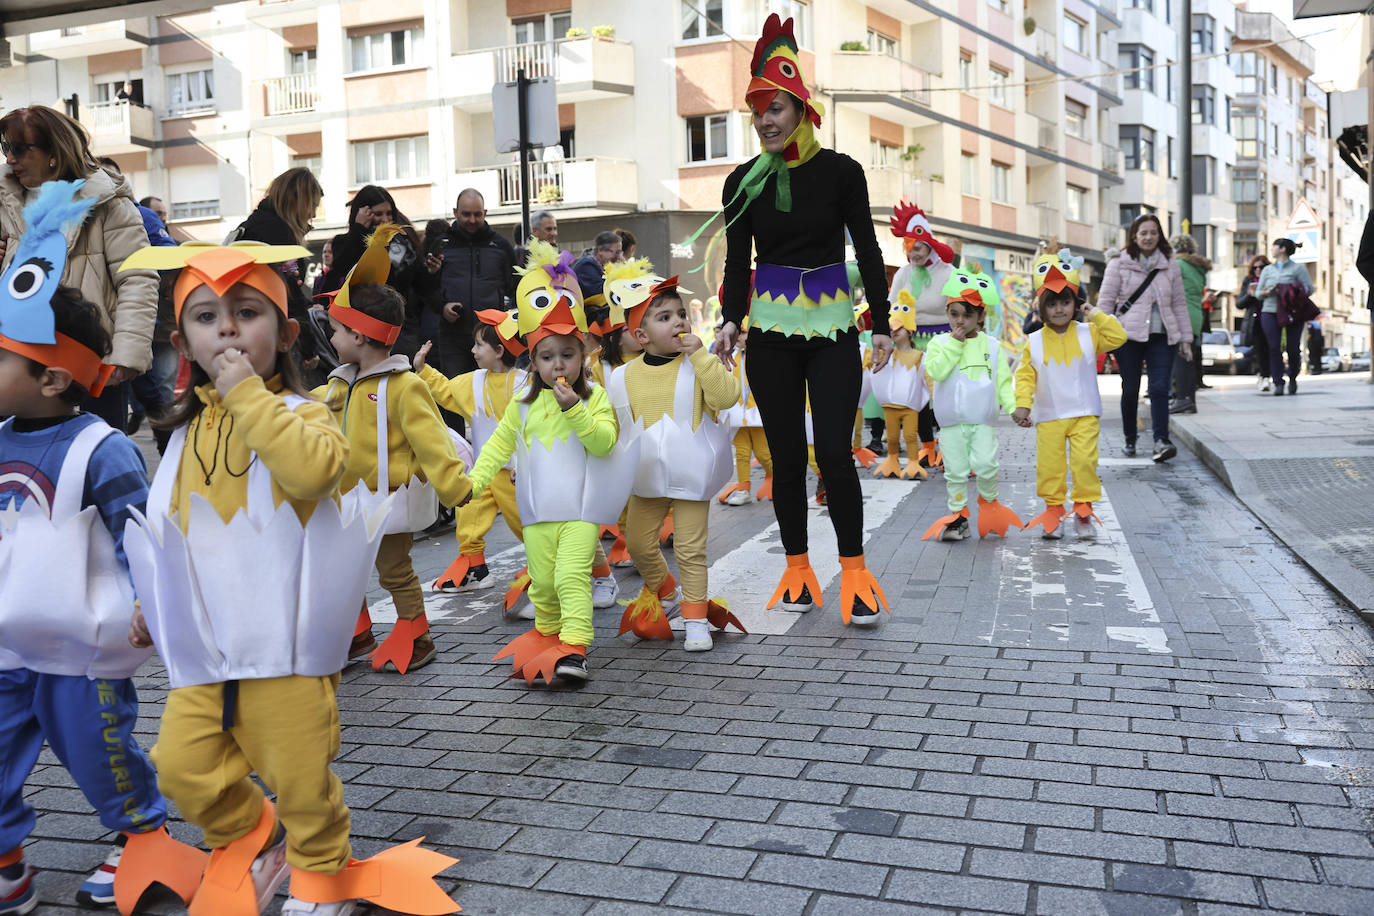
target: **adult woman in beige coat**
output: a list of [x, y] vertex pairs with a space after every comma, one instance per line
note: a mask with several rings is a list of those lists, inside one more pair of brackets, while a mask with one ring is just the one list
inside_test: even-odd
[[151, 343], [157, 310], [158, 278], [155, 270], [118, 271], [127, 256], [149, 244], [128, 180], [99, 168], [90, 150], [83, 127], [50, 107], [34, 106], [10, 111], [0, 119], [6, 168], [0, 171], [0, 269], [7, 268], [18, 239], [27, 229], [22, 211], [44, 182], [54, 180], [86, 180], [77, 197], [96, 199], [84, 222], [67, 230], [68, 256], [61, 283], [76, 288], [100, 310], [113, 339], [113, 350], [105, 361], [117, 367], [105, 394], [84, 406], [121, 431], [126, 428], [130, 379], [151, 366]]

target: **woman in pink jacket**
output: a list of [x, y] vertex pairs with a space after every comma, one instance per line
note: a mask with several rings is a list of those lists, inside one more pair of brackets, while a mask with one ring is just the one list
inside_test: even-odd
[[1107, 264], [1099, 295], [1098, 308], [1119, 318], [1129, 338], [1116, 352], [1122, 383], [1121, 411], [1125, 435], [1125, 455], [1136, 455], [1137, 411], [1142, 362], [1147, 368], [1154, 441], [1153, 460], [1162, 463], [1178, 454], [1170, 440], [1168, 407], [1169, 385], [1175, 353], [1184, 359], [1192, 359], [1192, 330], [1179, 266], [1174, 260], [1157, 216], [1143, 213], [1130, 224], [1125, 250]]

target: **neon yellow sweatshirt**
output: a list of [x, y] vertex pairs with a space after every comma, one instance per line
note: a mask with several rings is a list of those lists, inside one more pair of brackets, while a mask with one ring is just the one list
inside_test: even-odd
[[[969, 378], [975, 380], [987, 378], [989, 373], [987, 362], [988, 337], [983, 331], [975, 336], [959, 342], [949, 333], [938, 334], [928, 342], [923, 363], [927, 376], [937, 385], [947, 379], [956, 371], [963, 372]], [[996, 388], [999, 405], [1009, 414], [1015, 407], [1012, 372], [1001, 352], [1001, 343], [996, 343], [994, 349], [994, 360], [996, 367]]]
[[616, 416], [604, 387], [594, 386], [589, 397], [564, 411], [549, 388], [542, 389], [534, 402], [528, 405], [527, 418], [522, 427], [521, 418], [522, 400], [511, 400], [500, 422], [478, 457], [470, 476], [475, 495], [480, 495], [510, 459], [515, 449], [518, 436], [523, 436], [527, 446], [533, 445], [536, 439], [550, 441], [576, 435], [590, 455], [605, 456], [615, 446], [618, 436]]

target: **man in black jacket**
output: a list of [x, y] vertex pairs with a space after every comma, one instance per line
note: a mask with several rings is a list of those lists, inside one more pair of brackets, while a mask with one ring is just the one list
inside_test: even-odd
[[[1356, 266], [1357, 270], [1369, 285], [1370, 289], [1367, 304], [1372, 316], [1374, 313], [1374, 210], [1370, 210], [1357, 253]], [[1374, 379], [1374, 366], [1371, 366], [1371, 379]]]
[[[428, 298], [440, 312], [439, 333], [435, 348], [440, 371], [451, 377], [477, 368], [471, 353], [476, 322], [475, 312], [487, 309], [509, 309], [517, 284], [515, 252], [511, 242], [493, 230], [487, 222], [484, 198], [476, 189], [468, 188], [459, 193], [454, 211], [455, 220], [444, 237], [437, 259], [427, 259], [428, 284], [432, 292]], [[450, 418], [450, 424], [461, 431], [463, 427], [461, 419]]]

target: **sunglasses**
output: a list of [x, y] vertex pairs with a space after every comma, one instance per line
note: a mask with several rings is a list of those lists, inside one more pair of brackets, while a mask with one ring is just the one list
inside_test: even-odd
[[17, 158], [24, 156], [31, 149], [36, 148], [43, 149], [36, 144], [18, 142], [0, 141], [0, 152], [7, 156], [12, 155]]

